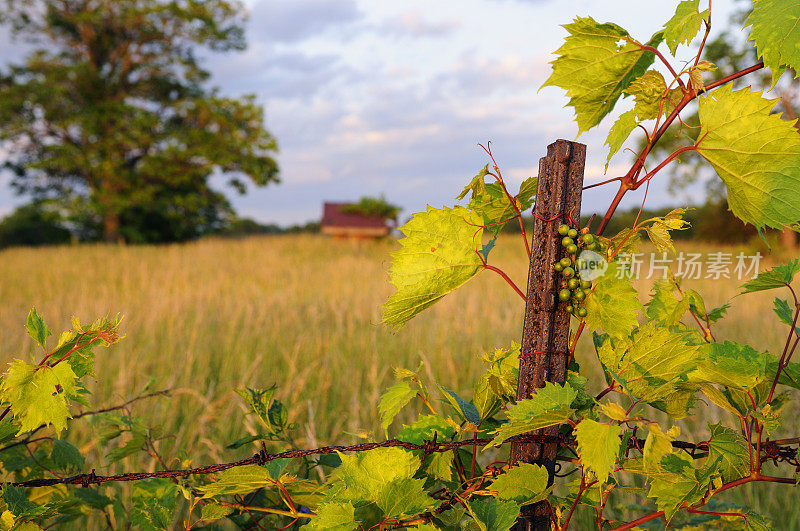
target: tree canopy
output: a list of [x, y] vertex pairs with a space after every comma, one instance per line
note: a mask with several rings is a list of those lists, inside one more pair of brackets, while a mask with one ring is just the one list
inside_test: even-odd
[[109, 241], [171, 241], [191, 238], [213, 229], [233, 214], [226, 196], [208, 184], [212, 175], [224, 175], [230, 185], [243, 194], [248, 183], [260, 186], [277, 181], [276, 141], [264, 126], [263, 110], [252, 95], [232, 100], [208, 85], [210, 75], [198, 60], [203, 51], [221, 52], [241, 50], [245, 47], [243, 24], [245, 13], [240, 2], [220, 0], [44, 0], [34, 3], [23, 0], [0, 0], [0, 22], [10, 27], [14, 35], [34, 45], [24, 61], [0, 73], [0, 140], [9, 154], [4, 164], [14, 172], [13, 188], [36, 199], [57, 198], [63, 209], [95, 223], [103, 238]]

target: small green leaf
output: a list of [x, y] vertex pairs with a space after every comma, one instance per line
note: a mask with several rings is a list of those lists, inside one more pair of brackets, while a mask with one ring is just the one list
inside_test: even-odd
[[442, 391], [444, 396], [459, 415], [465, 420], [477, 426], [480, 422], [480, 415], [474, 404], [461, 398], [458, 394], [443, 386], [439, 386]]
[[417, 390], [412, 388], [408, 381], [404, 380], [396, 383], [388, 389], [381, 397], [379, 407], [379, 411], [382, 420], [381, 424], [383, 429], [387, 430], [392, 421], [402, 408], [410, 402], [417, 394]]
[[[795, 275], [800, 271], [800, 259], [795, 259], [788, 263], [774, 267], [766, 271], [762, 272], [755, 278], [747, 282], [740, 287], [744, 290], [739, 295], [748, 293], [773, 289], [785, 287], [789, 286], [794, 279]], [[789, 324], [792, 324], [790, 319]]]
[[57, 439], [53, 441], [53, 446], [50, 458], [54, 465], [58, 470], [73, 471], [82, 471], [85, 464], [85, 458], [76, 447], [66, 441]]
[[668, 47], [674, 56], [679, 44], [688, 44], [697, 36], [707, 12], [706, 10], [701, 14], [699, 11], [699, 0], [684, 0], [678, 4], [675, 14], [665, 25], [665, 39]]
[[498, 429], [493, 440], [488, 446], [498, 446], [510, 437], [545, 427], [561, 424], [569, 419], [574, 410], [570, 405], [579, 393], [567, 383], [562, 386], [547, 381], [544, 387], [537, 389], [536, 394], [530, 399], [519, 400], [516, 405], [508, 411], [509, 421]]
[[597, 422], [585, 417], [575, 428], [575, 435], [578, 445], [578, 453], [585, 470], [593, 472], [600, 483], [604, 483], [613, 469], [619, 450], [621, 441], [620, 436], [622, 431], [620, 426]]
[[276, 481], [272, 479], [269, 470], [263, 467], [256, 465], [246, 465], [228, 469], [221, 473], [216, 481], [212, 483], [198, 488], [204, 495], [204, 497], [211, 497], [219, 495], [246, 494], [257, 490], [264, 487], [270, 487], [275, 485]]
[[232, 512], [230, 508], [216, 502], [209, 502], [202, 507], [201, 514], [201, 520], [217, 520], [225, 517]]
[[794, 319], [794, 315], [795, 311], [790, 308], [788, 301], [778, 298], [774, 298], [774, 308], [773, 310], [780, 320], [787, 325], [792, 326]]
[[385, 302], [383, 322], [397, 329], [413, 317], [467, 281], [480, 271], [482, 264], [479, 253], [482, 248], [483, 218], [478, 214], [458, 206], [452, 209], [447, 208], [437, 209], [429, 207], [426, 212], [418, 213], [400, 229], [406, 236], [399, 241], [402, 248], [392, 254], [393, 263], [390, 273], [390, 281], [398, 290]]
[[546, 499], [553, 487], [548, 487], [549, 476], [547, 470], [542, 466], [526, 463], [521, 463], [510, 468], [496, 480], [489, 489], [498, 491], [497, 497], [502, 500], [512, 500], [521, 506], [540, 501]]
[[471, 180], [470, 182], [456, 198], [459, 201], [463, 199], [468, 194], [470, 194], [471, 198], [481, 194], [485, 193], [486, 189], [485, 182], [485, 178], [489, 171], [488, 162]]
[[611, 127], [604, 144], [609, 146], [609, 151], [605, 165], [605, 171], [607, 171], [611, 159], [621, 148], [630, 135], [637, 126], [636, 111], [632, 109], [621, 114]]
[[28, 315], [25, 327], [30, 337], [43, 347], [45, 347], [46, 340], [51, 334], [51, 332], [45, 323], [43, 319], [38, 313], [36, 309], [32, 308]]
[[143, 531], [166, 531], [171, 529], [178, 496], [178, 487], [168, 479], [155, 479], [136, 483], [133, 491], [130, 515], [132, 524]]
[[512, 528], [520, 513], [520, 506], [516, 503], [512, 501], [503, 501], [493, 498], [472, 498], [467, 505], [468, 511], [477, 523], [481, 531], [507, 531]]

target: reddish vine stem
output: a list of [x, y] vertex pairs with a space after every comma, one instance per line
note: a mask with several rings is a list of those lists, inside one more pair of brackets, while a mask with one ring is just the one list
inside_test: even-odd
[[627, 174], [620, 179], [620, 188], [603, 218], [597, 231], [597, 235], [602, 235], [625, 194], [629, 190], [644, 165], [644, 161], [652, 148], [656, 144], [685, 107], [699, 95], [756, 71], [764, 67], [763, 61], [752, 66], [724, 77], [717, 81], [709, 84], [702, 90], [685, 92], [683, 97], [661, 126], [653, 135], [650, 141], [642, 150]]
[[509, 278], [505, 272], [498, 268], [490, 265], [485, 262], [481, 265], [486, 269], [493, 271], [502, 277], [517, 293], [524, 301], [528, 301], [525, 295], [513, 281]]

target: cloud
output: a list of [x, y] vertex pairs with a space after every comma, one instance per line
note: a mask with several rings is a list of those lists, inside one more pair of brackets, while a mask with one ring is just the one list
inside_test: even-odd
[[252, 31], [262, 35], [268, 40], [288, 43], [300, 41], [313, 37], [333, 27], [340, 28], [344, 25], [350, 24], [361, 19], [363, 15], [354, 0], [258, 0], [251, 9], [250, 23]]
[[414, 38], [433, 37], [445, 37], [454, 31], [459, 26], [458, 22], [453, 20], [434, 22], [426, 20], [417, 12], [405, 12], [395, 18], [386, 19], [383, 23], [379, 25], [376, 29], [381, 35], [401, 38], [408, 37]]

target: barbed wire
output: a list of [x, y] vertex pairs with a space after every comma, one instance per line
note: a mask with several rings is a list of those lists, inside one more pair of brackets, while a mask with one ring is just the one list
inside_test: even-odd
[[[347, 446], [341, 445], [333, 445], [310, 449], [299, 449], [273, 453], [268, 453], [263, 442], [261, 450], [253, 456], [233, 462], [212, 464], [188, 469], [166, 470], [150, 472], [132, 472], [106, 476], [97, 475], [94, 468], [91, 472], [60, 478], [47, 478], [4, 483], [18, 487], [42, 487], [62, 484], [86, 487], [111, 482], [127, 482], [158, 478], [184, 478], [194, 475], [204, 475], [222, 472], [229, 469], [249, 465], [262, 465], [277, 459], [287, 459], [318, 455], [332, 454], [338, 452], [362, 452], [380, 448], [395, 447], [422, 452], [422, 459], [433, 453], [450, 451], [465, 446], [486, 446], [494, 440], [490, 438], [474, 438], [457, 441], [439, 442], [435, 432], [434, 437], [419, 444], [395, 439], [379, 442], [361, 443]], [[768, 460], [786, 462], [800, 469], [797, 448], [766, 441], [761, 447], [765, 452], [764, 461]], [[521, 434], [507, 438], [504, 442], [517, 442], [537, 444], [556, 444], [560, 446], [573, 446], [575, 442], [574, 438], [564, 435]], [[683, 441], [673, 441], [671, 446], [688, 452], [694, 458], [703, 458], [709, 450], [708, 442], [694, 443]], [[645, 440], [632, 437], [628, 443], [628, 449], [642, 450]], [[696, 450], [704, 454], [699, 456], [695, 455]]]

